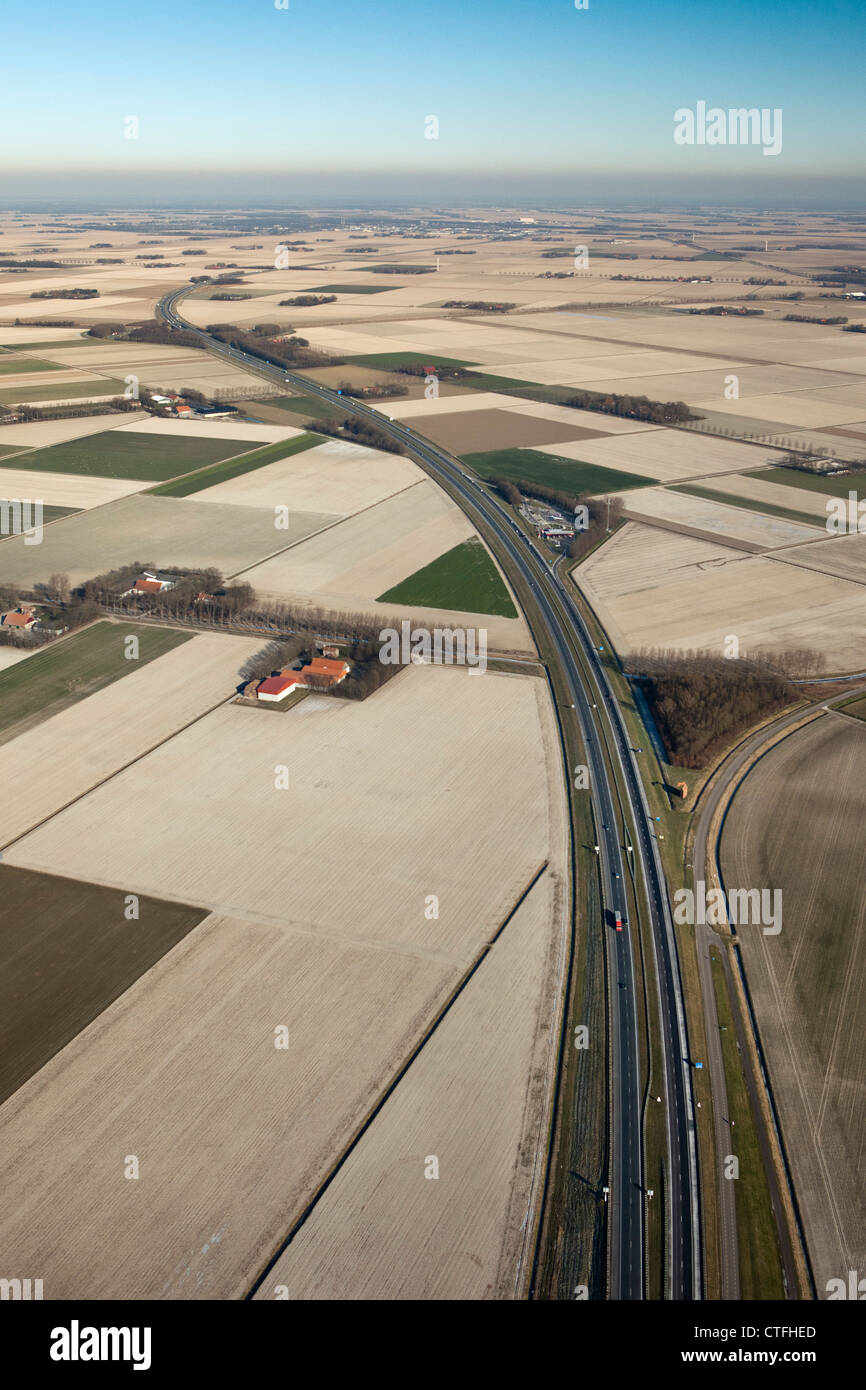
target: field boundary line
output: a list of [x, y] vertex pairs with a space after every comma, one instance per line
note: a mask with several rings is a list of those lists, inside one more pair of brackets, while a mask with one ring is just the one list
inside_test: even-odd
[[385, 1086], [378, 1099], [333, 1163], [330, 1170], [317, 1186], [274, 1253], [252, 1282], [242, 1301], [251, 1301], [301, 1229], [307, 1222], [322, 1198], [398, 1087], [401, 1082], [490, 953], [493, 947], [549, 867], [549, 860], [545, 859], [542, 863], [490, 939], [483, 945], [476, 958], [442, 1004], [407, 1058]]
[[205, 718], [223, 705], [231, 703], [233, 697], [223, 697], [180, 727], [159, 740], [136, 756], [107, 774], [92, 785], [46, 815], [26, 829], [0, 845], [0, 852], [4, 852], [19, 843], [28, 836], [36, 832], [56, 817], [104, 786], [118, 776]]

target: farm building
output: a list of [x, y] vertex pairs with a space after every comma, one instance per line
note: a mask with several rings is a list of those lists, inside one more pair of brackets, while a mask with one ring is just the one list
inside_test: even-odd
[[243, 689], [244, 696], [269, 702], [279, 702], [295, 689], [311, 686], [316, 689], [329, 688], [342, 682], [346, 677], [350, 668], [346, 661], [316, 657], [299, 671], [286, 666], [278, 674], [259, 681], [252, 681]]
[[17, 609], [11, 610], [0, 615], [0, 627], [24, 631], [31, 631], [37, 620], [36, 615], [32, 608], [20, 605]]
[[292, 690], [305, 684], [298, 673], [288, 673], [262, 680], [254, 692], [258, 699], [268, 702], [278, 702], [285, 698]]
[[120, 597], [133, 596], [139, 594], [157, 594], [174, 588], [177, 580], [172, 576], [157, 572], [145, 571], [141, 576], [137, 577], [132, 587], [122, 593]]
[[349, 670], [349, 664], [342, 660], [337, 660], [324, 657], [314, 657], [310, 663], [302, 668], [301, 673], [302, 677], [312, 676], [329, 678], [329, 683], [339, 683], [346, 678]]

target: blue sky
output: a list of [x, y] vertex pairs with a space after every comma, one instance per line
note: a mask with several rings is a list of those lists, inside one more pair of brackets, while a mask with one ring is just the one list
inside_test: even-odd
[[[128, 180], [162, 171], [203, 181], [233, 170], [266, 188], [268, 174], [382, 176], [383, 185], [436, 186], [452, 177], [470, 188], [473, 173], [491, 182], [527, 177], [586, 178], [592, 185], [638, 176], [642, 188], [655, 176], [662, 188], [680, 186], [692, 178], [792, 187], [816, 177], [852, 196], [862, 182], [864, 133], [862, 58], [866, 36], [866, 6], [851, 0], [824, 6], [808, 3], [594, 0], [581, 12], [568, 0], [436, 0], [409, 5], [383, 0], [289, 0], [290, 9], [278, 11], [272, 0], [158, 0], [143, 6], [81, 0], [73, 6], [17, 6], [3, 21], [4, 72], [0, 102], [0, 168], [12, 182], [24, 171], [110, 172]], [[723, 107], [781, 107], [784, 126], [783, 153], [771, 160], [755, 148], [676, 147], [672, 138], [674, 110], [700, 101]], [[139, 117], [139, 139], [123, 139], [124, 118]], [[424, 140], [425, 117], [438, 116], [439, 139]]]

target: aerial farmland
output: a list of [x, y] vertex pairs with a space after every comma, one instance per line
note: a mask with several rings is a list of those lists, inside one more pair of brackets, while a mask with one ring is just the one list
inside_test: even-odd
[[[796, 1222], [792, 1276], [768, 1201], [753, 1234], [769, 1287], [799, 1298], [865, 1258], [855, 1179], [863, 1116], [857, 1085], [857, 919], [834, 925], [854, 885], [866, 596], [863, 536], [828, 529], [829, 505], [855, 488], [866, 449], [866, 306], [847, 294], [866, 271], [866, 237], [854, 218], [802, 214], [795, 229], [765, 213], [612, 209], [296, 210], [1, 213], [0, 497], [44, 503], [44, 531], [0, 534], [0, 777], [0, 940], [4, 1058], [0, 1070], [0, 1269], [40, 1270], [47, 1300], [468, 1301], [567, 1298], [674, 1301], [737, 1296], [754, 1187], [726, 1208], [715, 1125], [736, 1114], [745, 1166], [777, 1118]], [[664, 960], [648, 900], [658, 851], [661, 899], [688, 876], [695, 824], [751, 736], [822, 702], [839, 702], [755, 761], [727, 809], [719, 861], [725, 880], [785, 886], [786, 924], [780, 939], [742, 936], [744, 1058], [762, 1058], [765, 1112], [746, 1097], [746, 1070], [711, 1073], [710, 1038], [735, 1029], [731, 1000], [702, 991], [694, 932], [674, 935], [686, 1027], [681, 1062], [708, 1057], [685, 1083], [695, 1121], [700, 1255], [679, 1269], [668, 1226], [678, 1195], [666, 1148], [682, 1119], [663, 1059]], [[718, 737], [700, 767], [679, 758], [662, 717], [702, 663], [724, 656], [732, 638], [778, 698]], [[359, 676], [383, 664], [383, 631], [404, 629], [482, 637], [485, 666], [410, 658], [366, 687]], [[722, 687], [696, 683], [692, 722], [708, 721]], [[346, 667], [333, 687], [299, 678], [316, 658]], [[626, 732], [618, 738], [597, 682], [608, 681]], [[669, 662], [654, 695], [640, 662]]]

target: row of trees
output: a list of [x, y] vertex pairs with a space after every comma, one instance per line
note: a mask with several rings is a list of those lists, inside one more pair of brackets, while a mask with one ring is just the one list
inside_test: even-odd
[[479, 300], [471, 301], [449, 300], [443, 302], [442, 307], [489, 312], [507, 312], [517, 307], [515, 303], [497, 302]]
[[[820, 453], [790, 451], [778, 459], [773, 458], [767, 461], [775, 466], [813, 474], [825, 471], [819, 465], [827, 462], [827, 455], [825, 450]], [[844, 459], [844, 471], [854, 473], [866, 471], [866, 458], [862, 459]]]
[[695, 316], [762, 316], [765, 310], [746, 308], [741, 305], [714, 305], [709, 307], [688, 309], [689, 314]]
[[593, 391], [585, 389], [570, 391], [528, 387], [507, 393], [518, 395], [522, 398], [546, 401], [572, 408], [588, 410], [661, 424], [681, 423], [702, 418], [692, 412], [683, 401], [667, 402], [655, 401], [643, 396], [622, 395], [615, 393]]
[[793, 703], [798, 694], [786, 676], [752, 659], [730, 659], [700, 651], [683, 653], [656, 649], [635, 652], [624, 661], [627, 669], [638, 679], [660, 734], [668, 761], [674, 765], [702, 769], [722, 748], [755, 723]]
[[10, 422], [27, 422], [96, 416], [136, 410], [140, 402], [122, 397], [116, 397], [108, 401], [89, 403], [85, 402], [61, 404], [42, 407], [22, 404], [8, 410], [0, 405], [0, 423], [4, 423], [4, 418]]
[[196, 333], [188, 330], [175, 330], [165, 323], [154, 320], [128, 326], [118, 322], [104, 322], [90, 326], [87, 336], [100, 339], [107, 338], [130, 342], [177, 347], [190, 347], [202, 349], [204, 344]]
[[357, 386], [347, 379], [339, 381], [339, 389], [343, 395], [351, 398], [363, 400], [403, 397], [408, 395], [408, 387], [401, 384], [386, 383], [364, 386]]
[[402, 453], [402, 447], [387, 434], [365, 419], [353, 416], [347, 416], [340, 420], [317, 419], [312, 423], [316, 432], [340, 439], [348, 439], [356, 443], [385, 452]]
[[[432, 356], [430, 364], [435, 367], [435, 373], [440, 380], [451, 380], [468, 379], [473, 374], [463, 367], [441, 364], [436, 364], [435, 356]], [[428, 365], [421, 363], [410, 363], [396, 366], [393, 370], [401, 374], [425, 378], [428, 373]]]
[[310, 307], [335, 302], [337, 297], [335, 294], [318, 295], [310, 294], [301, 294], [279, 302], [280, 307]]
[[64, 320], [55, 318], [43, 320], [35, 319], [23, 319], [17, 316], [14, 320], [14, 326], [39, 327], [76, 327], [75, 320]]
[[99, 296], [99, 290], [76, 287], [32, 292], [29, 297], [33, 299], [91, 299]]
[[227, 586], [217, 568], [173, 568], [171, 572], [174, 582], [172, 587], [158, 594], [139, 594], [124, 600], [120, 597], [131, 588], [144, 571], [158, 572], [152, 562], [136, 561], [96, 576], [84, 582], [76, 593], [86, 600], [111, 606], [124, 603], [127, 611], [181, 618], [197, 615], [203, 605], [228, 618], [247, 612], [256, 603], [253, 587], [245, 582]]
[[269, 363], [289, 369], [341, 365], [343, 359], [326, 355], [311, 348], [307, 340], [296, 336], [279, 337], [261, 333], [262, 328], [281, 330], [275, 325], [258, 325], [251, 331], [244, 331], [233, 325], [215, 324], [207, 326], [207, 332], [220, 341]]

